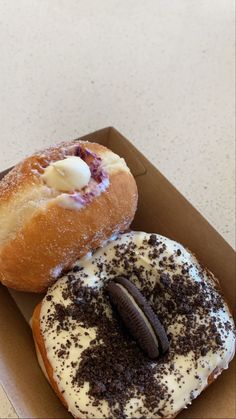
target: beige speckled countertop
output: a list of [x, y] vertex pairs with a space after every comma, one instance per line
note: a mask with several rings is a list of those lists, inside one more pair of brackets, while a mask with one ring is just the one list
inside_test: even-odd
[[[0, 0], [0, 42], [1, 60], [0, 83], [0, 115], [1, 137], [0, 168], [3, 170], [34, 150], [61, 139], [73, 138], [112, 124], [132, 141], [200, 211], [233, 247], [234, 245], [235, 208], [234, 95], [234, 0], [180, 0], [174, 3], [170, 0], [49, 0]], [[14, 417], [14, 413], [0, 389], [0, 417]]]

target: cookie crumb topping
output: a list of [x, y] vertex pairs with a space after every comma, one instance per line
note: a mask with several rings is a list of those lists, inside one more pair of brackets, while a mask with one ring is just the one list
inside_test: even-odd
[[[73, 268], [73, 272], [59, 280], [49, 291], [43, 302], [41, 313], [41, 330], [44, 337], [47, 354], [56, 376], [59, 388], [64, 391], [64, 396], [72, 413], [80, 417], [113, 417], [117, 418], [136, 417], [146, 417], [161, 418], [176, 413], [200, 393], [207, 383], [207, 378], [216, 367], [226, 368], [231, 356], [233, 342], [235, 337], [233, 322], [213, 276], [209, 271], [203, 269], [192, 255], [178, 244], [155, 234], [136, 233], [130, 232], [119, 237], [103, 249], [97, 251], [90, 259], [82, 260]], [[131, 279], [141, 291], [164, 326], [170, 342], [169, 351], [156, 360], [150, 360], [132, 338], [117, 314], [111, 307], [106, 290], [107, 284], [116, 276], [122, 274]]]

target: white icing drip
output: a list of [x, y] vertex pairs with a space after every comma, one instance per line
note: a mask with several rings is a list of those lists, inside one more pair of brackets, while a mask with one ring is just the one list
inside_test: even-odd
[[[59, 335], [56, 331], [57, 322], [52, 328], [48, 329], [46, 323], [48, 309], [53, 309], [53, 302], [66, 306], [71, 303], [70, 299], [64, 300], [63, 292], [67, 287], [67, 278], [66, 276], [55, 283], [49, 292], [53, 297], [53, 301], [48, 301], [44, 298], [41, 311], [41, 330], [43, 334], [48, 358], [54, 371], [54, 378], [58, 385], [59, 389], [64, 391], [63, 395], [69, 407], [69, 411], [76, 417], [84, 419], [88, 416], [83, 411], [89, 410], [89, 417], [101, 417], [101, 411], [105, 418], [111, 414], [105, 400], [100, 401], [98, 406], [92, 406], [91, 400], [87, 394], [88, 388], [87, 382], [82, 389], [71, 385], [70, 380], [75, 372], [70, 362], [80, 361], [81, 354], [89, 346], [90, 342], [96, 335], [96, 328], [87, 329], [78, 321], [70, 320], [70, 332], [62, 330]], [[233, 330], [228, 331], [227, 336], [224, 336], [224, 332], [218, 325], [228, 320], [233, 327], [233, 320], [225, 303], [224, 310], [217, 312], [218, 321], [216, 325], [219, 333], [224, 341], [224, 345], [221, 351], [209, 351], [206, 356], [199, 356], [197, 369], [193, 360], [191, 352], [186, 355], [174, 355], [174, 370], [163, 377], [162, 383], [168, 385], [168, 392], [173, 398], [173, 403], [166, 402], [165, 408], [160, 401], [160, 408], [164, 407], [164, 416], [168, 418], [174, 415], [180, 410], [186, 407], [206, 386], [209, 375], [215, 371], [220, 371], [227, 368], [235, 350], [235, 338]], [[89, 254], [78, 262], [87, 277], [83, 278], [84, 285], [101, 288], [106, 282], [106, 272], [104, 268], [100, 273], [100, 278], [97, 274], [97, 263], [109, 262], [115, 258], [115, 245], [121, 245], [124, 249], [131, 241], [138, 246], [136, 253], [137, 261], [134, 266], [142, 266], [149, 271], [149, 280], [153, 287], [158, 279], [155, 268], [151, 267], [148, 255], [148, 246], [143, 245], [143, 241], [150, 238], [150, 234], [139, 232], [132, 232], [122, 235], [112, 241], [104, 248], [98, 250], [94, 255]], [[184, 262], [188, 264], [190, 275], [193, 281], [200, 282], [198, 271], [200, 267], [195, 257], [179, 244], [166, 238], [157, 235], [157, 239], [167, 246], [161, 256], [169, 257], [174, 254], [174, 262], [176, 266], [175, 274], [180, 274]], [[154, 418], [160, 418], [159, 414], [152, 414], [143, 404], [143, 397], [136, 396], [129, 400], [125, 407], [125, 413], [128, 417], [139, 418], [141, 413], [137, 411], [138, 407], [142, 409], [142, 414]], [[71, 337], [72, 329], [74, 334], [80, 335], [80, 347], [76, 348], [72, 342], [68, 359], [61, 360], [53, 347], [59, 348], [61, 344]], [[179, 334], [182, 326], [177, 323], [169, 326], [167, 333]], [[125, 267], [120, 263], [115, 269], [117, 275], [125, 275]], [[175, 372], [181, 373], [185, 378], [181, 382], [181, 389], [176, 380]], [[205, 270], [203, 273], [206, 283], [214, 282]], [[107, 306], [108, 315], [112, 315], [111, 307]], [[181, 249], [181, 255], [176, 256], [176, 250]], [[135, 283], [138, 279], [134, 276], [131, 280]], [[198, 323], [203, 322], [200, 318], [195, 318]], [[80, 271], [75, 276], [80, 277]], [[61, 370], [64, 361], [64, 371]], [[142, 245], [142, 251], [138, 250]], [[60, 380], [56, 374], [60, 374]]]

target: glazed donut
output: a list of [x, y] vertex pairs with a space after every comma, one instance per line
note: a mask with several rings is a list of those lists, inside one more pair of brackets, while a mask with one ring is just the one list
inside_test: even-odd
[[[130, 232], [119, 236], [104, 247], [75, 263], [71, 272], [57, 281], [48, 291], [41, 303], [36, 307], [32, 319], [32, 329], [40, 363], [58, 396], [75, 418], [131, 418], [171, 418], [188, 405], [227, 367], [234, 354], [235, 348], [235, 332], [233, 320], [228, 308], [219, 290], [219, 285], [212, 273], [202, 268], [194, 256], [178, 243], [159, 235], [140, 232]], [[110, 283], [120, 275], [125, 276], [136, 286], [152, 307], [166, 331], [169, 342], [169, 350], [154, 360], [148, 357], [130, 335], [112, 307], [107, 292]]]
[[124, 160], [102, 145], [77, 140], [52, 147], [37, 153], [26, 159], [7, 174], [0, 183], [0, 282], [9, 287], [24, 291], [37, 292], [43, 292], [64, 271], [70, 268], [75, 261], [88, 252], [101, 246], [103, 242], [113, 235], [126, 230], [133, 219], [137, 204], [137, 189], [135, 181]]

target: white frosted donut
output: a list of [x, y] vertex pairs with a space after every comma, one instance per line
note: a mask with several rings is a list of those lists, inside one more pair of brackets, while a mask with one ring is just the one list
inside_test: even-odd
[[[220, 293], [218, 282], [208, 270], [202, 268], [194, 256], [178, 243], [156, 234], [149, 234], [141, 232], [130, 232], [120, 236], [101, 249], [78, 261], [70, 274], [63, 277], [49, 289], [47, 294], [34, 312], [32, 326], [38, 352], [52, 386], [70, 412], [77, 418], [97, 418], [122, 417], [172, 418], [202, 392], [228, 365], [234, 354], [235, 348], [235, 333], [234, 324], [227, 305]], [[124, 328], [112, 308], [106, 292], [106, 284], [118, 275], [126, 276], [136, 285], [150, 303], [166, 330], [170, 343], [169, 351], [165, 355], [154, 361], [147, 357]]]

